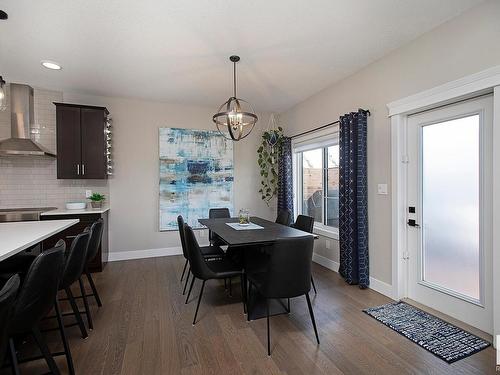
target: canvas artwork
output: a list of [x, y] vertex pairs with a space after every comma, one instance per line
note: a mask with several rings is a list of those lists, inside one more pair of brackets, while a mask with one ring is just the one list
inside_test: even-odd
[[177, 217], [181, 213], [186, 223], [195, 228], [203, 227], [198, 223], [198, 218], [208, 218], [209, 208], [228, 207], [233, 213], [233, 142], [225, 138], [217, 131], [210, 131], [175, 128], [159, 128], [159, 137], [160, 179], [159, 219], [160, 231], [178, 230]]

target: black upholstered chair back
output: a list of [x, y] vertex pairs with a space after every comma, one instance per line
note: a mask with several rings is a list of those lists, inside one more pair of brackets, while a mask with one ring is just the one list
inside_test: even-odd
[[[209, 218], [230, 218], [230, 212], [228, 208], [213, 208], [209, 209]], [[224, 241], [222, 241], [218, 235], [209, 230], [209, 240], [211, 244], [216, 245], [225, 245]]]
[[203, 280], [207, 280], [215, 276], [212, 270], [208, 267], [202, 254], [200, 248], [193, 231], [189, 225], [185, 224], [184, 225], [185, 241], [188, 253], [188, 257], [191, 268], [191, 271], [196, 278]]
[[16, 274], [8, 279], [6, 283], [0, 291], [0, 368], [1, 368], [4, 355], [5, 355], [6, 345], [8, 338], [8, 328], [13, 308], [14, 301], [16, 297], [20, 284], [20, 277]]
[[189, 255], [187, 249], [185, 237], [185, 231], [184, 229], [185, 223], [182, 216], [180, 214], [177, 218], [178, 227], [183, 255], [185, 259], [189, 259]]
[[47, 315], [54, 305], [55, 300], [63, 273], [65, 262], [65, 244], [63, 240], [59, 240], [53, 248], [43, 252], [38, 255], [30, 266], [15, 303], [13, 313], [9, 327], [9, 332], [11, 335], [28, 331], [38, 324], [41, 319]]
[[62, 279], [60, 289], [64, 289], [68, 287], [78, 280], [82, 274], [85, 268], [90, 237], [90, 231], [84, 231], [76, 236], [73, 240], [69, 250], [66, 255], [66, 262]]
[[269, 261], [264, 284], [260, 288], [263, 295], [268, 298], [290, 298], [300, 296], [308, 293], [311, 287], [311, 266], [314, 240], [312, 236], [303, 236], [305, 237], [287, 238], [281, 238], [277, 240], [269, 251]]
[[282, 225], [289, 226], [291, 223], [291, 214], [290, 210], [279, 210], [277, 217], [275, 222]]
[[104, 226], [104, 222], [102, 218], [100, 218], [91, 225], [90, 232], [91, 233], [90, 237], [86, 259], [89, 261], [93, 259], [97, 254], [99, 247], [101, 243]]
[[309, 216], [303, 215], [298, 215], [298, 216], [295, 223], [291, 225], [291, 226], [295, 228], [306, 232], [311, 233], [313, 232], [314, 224], [314, 218]]

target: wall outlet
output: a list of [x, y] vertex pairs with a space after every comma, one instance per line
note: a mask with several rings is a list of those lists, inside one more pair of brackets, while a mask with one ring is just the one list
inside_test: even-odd
[[387, 195], [388, 193], [388, 185], [386, 184], [378, 184], [378, 188], [377, 191], [379, 195]]
[[330, 240], [325, 240], [325, 245], [326, 249], [331, 249], [331, 244]]
[[85, 197], [88, 198], [92, 195], [92, 190], [85, 190]]

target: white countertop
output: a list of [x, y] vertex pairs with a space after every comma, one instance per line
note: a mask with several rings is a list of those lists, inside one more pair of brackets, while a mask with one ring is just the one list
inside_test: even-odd
[[55, 210], [52, 210], [41, 213], [41, 216], [62, 215], [71, 215], [92, 214], [98, 214], [103, 213], [109, 210], [109, 206], [104, 206], [101, 208], [96, 208], [96, 209], [89, 207], [86, 208], [81, 210], [69, 210], [65, 208], [59, 208]]
[[0, 223], [0, 261], [1, 261], [30, 247], [37, 244], [50, 237], [79, 222], [79, 219], [70, 219], [68, 220], [58, 220], [34, 221]]

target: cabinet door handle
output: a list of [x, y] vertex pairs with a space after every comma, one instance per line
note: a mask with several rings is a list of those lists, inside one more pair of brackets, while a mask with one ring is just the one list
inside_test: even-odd
[[82, 164], [82, 175], [85, 175], [85, 164]]
[[77, 175], [80, 175], [80, 165], [78, 164], [76, 165], [77, 169]]

